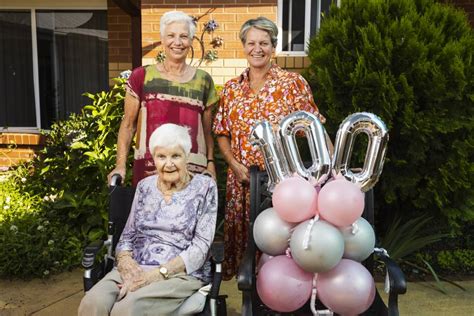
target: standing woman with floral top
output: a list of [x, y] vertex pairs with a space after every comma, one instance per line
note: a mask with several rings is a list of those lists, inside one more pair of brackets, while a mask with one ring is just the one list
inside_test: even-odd
[[190, 127], [192, 146], [187, 169], [194, 173], [209, 172], [215, 177], [215, 167], [213, 161], [214, 141], [211, 134], [212, 120], [212, 107], [219, 101], [212, 78], [207, 72], [190, 66], [186, 64], [186, 58], [191, 47], [196, 28], [194, 20], [185, 13], [178, 11], [171, 11], [164, 14], [160, 21], [160, 28], [161, 40], [166, 58], [163, 63], [139, 67], [134, 70], [128, 80], [125, 101], [124, 117], [118, 133], [116, 167], [109, 175], [109, 180], [112, 175], [117, 173], [125, 178], [127, 157], [133, 137], [136, 133], [136, 144], [133, 171], [133, 183], [134, 187], [143, 178], [155, 172], [152, 156], [148, 149], [150, 135], [156, 128], [167, 122]]
[[277, 42], [278, 28], [273, 22], [264, 17], [246, 21], [240, 29], [240, 37], [249, 66], [240, 76], [227, 82], [223, 89], [219, 106], [214, 122], [213, 130], [216, 135], [220, 149], [229, 167], [228, 171], [224, 229], [225, 245], [224, 278], [229, 279], [236, 274], [247, 243], [250, 204], [249, 199], [249, 166], [257, 165], [264, 170], [264, 160], [259, 150], [251, 145], [248, 138], [253, 125], [265, 119], [275, 126], [283, 118], [292, 112], [300, 110], [307, 111], [315, 114], [324, 122], [324, 117], [319, 114], [318, 109], [314, 102], [310, 88], [305, 80], [301, 75], [283, 70], [271, 61]]

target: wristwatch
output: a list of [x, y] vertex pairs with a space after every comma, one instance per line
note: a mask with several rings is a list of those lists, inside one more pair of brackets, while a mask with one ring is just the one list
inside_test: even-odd
[[169, 277], [169, 273], [167, 268], [163, 266], [160, 266], [159, 269], [160, 274], [166, 279], [170, 278]]

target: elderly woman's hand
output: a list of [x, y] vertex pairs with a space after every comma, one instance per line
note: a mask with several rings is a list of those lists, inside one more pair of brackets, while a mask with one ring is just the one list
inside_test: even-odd
[[249, 183], [249, 171], [247, 167], [235, 160], [234, 159], [230, 165], [230, 169], [231, 168], [235, 175], [237, 180], [241, 183]]
[[133, 279], [142, 273], [143, 273], [143, 269], [140, 266], [132, 257], [131, 252], [127, 251], [121, 251], [117, 256], [117, 268], [124, 283]]
[[139, 276], [135, 277], [129, 286], [129, 290], [132, 292], [137, 290], [153, 282], [161, 281], [164, 280], [164, 276], [159, 272], [159, 269], [154, 269], [143, 272]]

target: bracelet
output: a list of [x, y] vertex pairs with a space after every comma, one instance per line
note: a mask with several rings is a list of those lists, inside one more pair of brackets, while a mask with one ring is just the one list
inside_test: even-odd
[[214, 160], [212, 159], [207, 159], [207, 164], [211, 163], [210, 162], [214, 163]]

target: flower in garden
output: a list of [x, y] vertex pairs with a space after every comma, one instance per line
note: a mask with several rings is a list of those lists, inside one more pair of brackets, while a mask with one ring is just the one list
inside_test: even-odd
[[14, 225], [11, 225], [10, 227], [10, 231], [15, 232], [15, 234], [18, 230], [18, 227]]
[[10, 208], [10, 206], [8, 205], [6, 205], [2, 208], [6, 210]]
[[45, 270], [43, 273], [43, 275], [47, 276], [47, 274], [48, 276], [50, 272], [49, 271], [49, 270]]
[[217, 22], [215, 20], [211, 19], [206, 23], [204, 25], [205, 30], [209, 33], [213, 32], [219, 26]]
[[27, 179], [23, 177], [22, 179], [21, 177], [21, 182], [24, 183], [28, 180]]
[[54, 240], [49, 240], [48, 243], [49, 247], [50, 246], [54, 244]]
[[218, 59], [218, 54], [216, 50], [208, 50], [205, 55], [204, 59], [208, 62], [210, 62], [214, 61]]
[[9, 204], [11, 200], [11, 197], [9, 196], [7, 196], [5, 202], [7, 204]]
[[128, 79], [130, 76], [132, 72], [131, 70], [124, 70], [126, 71], [122, 71], [119, 75], [119, 78], [126, 79]]
[[39, 231], [40, 231], [44, 230], [44, 226], [40, 225], [37, 227], [38, 232]]
[[194, 24], [197, 24], [197, 22], [199, 19], [200, 18], [192, 15], [189, 16], [192, 18]]
[[219, 36], [218, 36], [214, 38], [213, 38], [211, 42], [210, 43], [214, 49], [218, 48], [222, 46], [224, 41], [223, 42], [223, 38]]

